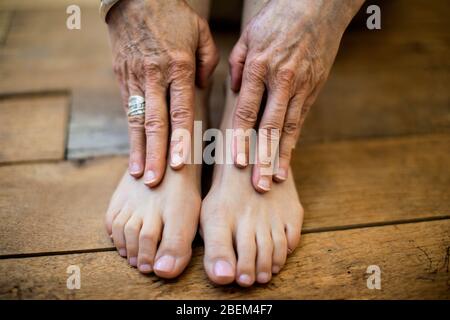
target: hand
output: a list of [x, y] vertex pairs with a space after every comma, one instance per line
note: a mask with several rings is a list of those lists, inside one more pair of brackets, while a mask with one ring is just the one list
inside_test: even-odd
[[[233, 143], [233, 160], [238, 167], [246, 167], [249, 157], [245, 131], [254, 128], [257, 123], [258, 115], [264, 92], [267, 91], [267, 102], [259, 125], [258, 141], [266, 141], [269, 143], [258, 143], [259, 148], [256, 157], [256, 163], [253, 169], [252, 182], [257, 191], [265, 192], [270, 190], [273, 178], [276, 182], [286, 180], [292, 151], [298, 138], [305, 116], [315, 100], [329, 73], [337, 52], [342, 34], [353, 16], [362, 4], [364, 0], [352, 0], [348, 1], [336, 0], [319, 1], [315, 0], [272, 0], [248, 23], [229, 57], [232, 91], [240, 91], [233, 119], [233, 129], [243, 129], [235, 132]], [[269, 153], [270, 146], [278, 148], [279, 156], [277, 168], [264, 172], [269, 167], [276, 165], [275, 152]]]
[[[192, 135], [194, 116], [194, 97], [195, 81], [201, 87], [205, 86], [219, 59], [218, 52], [211, 35], [207, 22], [196, 14], [184, 1], [174, 0], [161, 1], [153, 0], [120, 0], [110, 11], [107, 18], [113, 54], [114, 70], [119, 82], [125, 110], [128, 110], [128, 98], [132, 95], [145, 96], [145, 115], [128, 117], [130, 142], [129, 173], [135, 177], [141, 177], [145, 170], [144, 181], [148, 186], [156, 186], [162, 179], [166, 165], [169, 124], [169, 114], [172, 133], [172, 140], [170, 144], [170, 166], [175, 169], [181, 168], [190, 154], [190, 141], [176, 142], [173, 135], [176, 129], [185, 129]], [[170, 105], [168, 109], [167, 96]]]

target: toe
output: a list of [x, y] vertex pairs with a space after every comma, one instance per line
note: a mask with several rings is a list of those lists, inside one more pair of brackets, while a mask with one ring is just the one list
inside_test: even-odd
[[273, 252], [272, 261], [272, 273], [275, 274], [279, 272], [284, 265], [286, 261], [287, 251], [287, 241], [286, 237], [285, 232], [281, 224], [275, 224], [272, 229]]
[[124, 232], [126, 243], [126, 248], [128, 260], [129, 264], [134, 267], [137, 267], [137, 262], [139, 243], [139, 235], [142, 224], [141, 218], [137, 215], [133, 215], [126, 224], [124, 228]]
[[140, 272], [144, 273], [148, 273], [153, 271], [154, 260], [156, 253], [158, 243], [161, 237], [162, 226], [162, 222], [159, 214], [150, 214], [152, 215], [147, 215], [143, 222], [142, 228], [141, 228], [139, 236], [138, 264], [138, 268]]
[[197, 229], [197, 219], [192, 219], [193, 215], [189, 215], [181, 210], [179, 212], [166, 213], [167, 220], [165, 218], [162, 239], [157, 252], [153, 269], [158, 276], [165, 278], [173, 278], [179, 275], [185, 268], [189, 262], [191, 256], [192, 250], [191, 246]]
[[256, 281], [259, 283], [266, 283], [270, 281], [272, 274], [272, 264], [273, 246], [273, 242], [269, 231], [261, 231], [257, 232], [256, 239], [257, 247], [256, 270]]
[[235, 271], [236, 259], [233, 246], [232, 235], [231, 229], [226, 222], [216, 219], [202, 220], [202, 235], [204, 242], [205, 249], [204, 262], [204, 268], [210, 280], [217, 284], [222, 285], [232, 283], [235, 279]]
[[246, 287], [250, 286], [254, 283], [255, 279], [256, 248], [256, 243], [255, 234], [253, 230], [249, 224], [243, 224], [237, 230], [236, 240], [236, 244], [238, 259], [237, 265], [236, 280], [239, 285]]
[[126, 249], [126, 241], [124, 233], [124, 228], [129, 219], [131, 215], [128, 211], [121, 211], [114, 220], [112, 224], [112, 237], [115, 245], [119, 253], [122, 257], [126, 257], [127, 256]]

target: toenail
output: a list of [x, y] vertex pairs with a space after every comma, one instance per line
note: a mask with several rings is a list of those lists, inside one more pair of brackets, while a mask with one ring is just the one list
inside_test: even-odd
[[270, 189], [270, 182], [269, 182], [267, 177], [261, 177], [258, 183], [258, 187], [261, 189], [265, 191], [269, 191]]
[[241, 166], [245, 166], [246, 164], [246, 155], [243, 153], [239, 153], [237, 156], [236, 160], [237, 164]]
[[129, 264], [134, 267], [138, 266], [137, 265], [137, 258], [135, 257], [130, 257], [129, 260]]
[[170, 272], [174, 268], [175, 260], [172, 256], [162, 256], [164, 257], [159, 258], [154, 267], [155, 270], [166, 272]]
[[276, 178], [280, 180], [286, 180], [287, 176], [287, 173], [285, 169], [283, 168], [278, 168], [278, 170], [276, 174]]
[[127, 255], [126, 249], [122, 248], [120, 249], [119, 250], [119, 255], [123, 257], [126, 257]]
[[181, 157], [180, 153], [176, 152], [174, 153], [172, 153], [171, 160], [172, 166], [176, 167], [180, 166], [183, 162], [183, 158]]
[[279, 273], [280, 269], [280, 267], [278, 266], [273, 266], [272, 269], [272, 273], [275, 274]]
[[139, 270], [142, 272], [148, 272], [152, 271], [152, 269], [151, 265], [147, 264], [143, 264], [139, 266]]
[[253, 282], [250, 276], [245, 274], [241, 274], [243, 275], [240, 275], [239, 280], [240, 283], [248, 285], [251, 285]]
[[220, 260], [216, 262], [214, 266], [214, 274], [219, 277], [233, 277], [234, 275], [233, 269], [231, 265], [227, 262], [222, 260]]
[[139, 270], [142, 272], [150, 272], [152, 271], [152, 267], [148, 264], [143, 264], [139, 266]]
[[140, 164], [139, 164], [135, 162], [131, 164], [130, 169], [130, 173], [133, 174], [139, 174], [141, 172], [141, 168]]
[[260, 283], [265, 283], [269, 282], [270, 278], [270, 274], [265, 272], [262, 272], [258, 273], [257, 277], [257, 281]]
[[156, 176], [154, 172], [150, 170], [146, 172], [144, 180], [144, 183], [151, 183], [155, 180]]

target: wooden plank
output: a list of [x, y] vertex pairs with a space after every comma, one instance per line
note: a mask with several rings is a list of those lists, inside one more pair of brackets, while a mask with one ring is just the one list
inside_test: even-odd
[[383, 139], [364, 140], [307, 145], [297, 150], [292, 162], [296, 183], [305, 212], [304, 231], [312, 229], [364, 224], [373, 224], [410, 219], [420, 219], [441, 216], [450, 216], [450, 174], [447, 168], [450, 161], [450, 134]]
[[[93, 253], [0, 260], [0, 298], [5, 299], [196, 299], [450, 299], [449, 282], [450, 220], [437, 221], [319, 233], [304, 235], [299, 248], [290, 256], [284, 269], [266, 286], [258, 285], [248, 289], [241, 289], [234, 285], [219, 287], [211, 284], [207, 279], [202, 266], [202, 248], [195, 248], [193, 258], [185, 273], [176, 280], [165, 281], [153, 276], [145, 276], [127, 265], [126, 261], [114, 252]], [[66, 270], [69, 265], [76, 265], [80, 267], [81, 275], [81, 288], [77, 290], [70, 290], [66, 288], [67, 275]], [[367, 267], [376, 264], [381, 270], [381, 290], [371, 290], [367, 288]]]
[[[450, 198], [448, 191], [450, 184], [450, 176], [446, 168], [449, 162], [449, 136], [434, 135], [427, 137], [410, 137], [385, 140], [343, 142], [308, 146], [299, 150], [293, 161], [296, 181], [305, 211], [304, 232], [333, 228], [342, 228], [350, 226], [378, 224], [413, 219], [426, 219], [449, 216]], [[123, 158], [90, 160], [80, 166], [70, 163], [25, 165], [0, 167], [0, 185], [5, 186], [0, 199], [0, 217], [4, 222], [0, 227], [0, 255], [92, 249], [112, 246], [104, 231], [103, 218], [109, 199], [121, 175], [125, 169], [127, 160]], [[36, 224], [37, 220], [44, 222]]]
[[0, 167], [0, 183], [2, 190], [0, 197], [0, 218], [5, 222], [0, 225], [0, 255], [36, 252], [61, 251], [110, 247], [111, 243], [106, 234], [103, 222], [109, 199], [126, 167], [126, 160], [122, 158], [112, 158], [98, 160], [81, 164], [68, 162], [56, 164], [32, 164]]
[[34, 96], [17, 96], [0, 98], [0, 163], [5, 162], [13, 162], [35, 160], [60, 160], [64, 158], [65, 150], [68, 116], [69, 101], [67, 95], [61, 94], [54, 95]]
[[1, 46], [5, 43], [10, 26], [11, 22], [12, 14], [12, 12], [8, 11], [0, 11], [0, 46]]

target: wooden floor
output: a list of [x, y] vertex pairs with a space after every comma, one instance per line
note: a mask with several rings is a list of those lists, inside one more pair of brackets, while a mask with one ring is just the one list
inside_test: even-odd
[[[382, 2], [382, 31], [364, 31], [364, 20], [357, 20], [346, 34], [330, 78], [308, 119], [293, 161], [295, 180], [306, 213], [301, 244], [289, 258], [283, 271], [269, 284], [243, 289], [235, 285], [220, 287], [209, 282], [202, 268], [202, 241], [195, 241], [193, 258], [185, 273], [175, 280], [168, 281], [140, 274], [117, 255], [104, 230], [103, 217], [109, 198], [126, 166], [127, 139], [125, 118], [122, 113], [118, 91], [112, 71], [106, 29], [98, 17], [96, 3], [82, 0], [82, 30], [70, 31], [65, 28], [65, 6], [71, 1], [41, 1], [38, 7], [34, 1], [3, 0], [0, 4], [0, 220], [0, 299], [106, 299], [191, 299], [224, 298], [259, 299], [418, 299], [450, 299], [450, 125], [449, 60], [450, 50], [448, 1], [395, 0]], [[226, 57], [238, 34], [221, 32], [215, 35], [222, 52], [222, 61], [216, 72], [211, 100], [213, 124], [219, 118], [223, 95], [222, 84], [227, 74]], [[70, 290], [66, 288], [67, 268], [77, 264], [81, 270], [81, 290]], [[381, 290], [368, 290], [366, 270], [372, 264], [381, 268]]]

